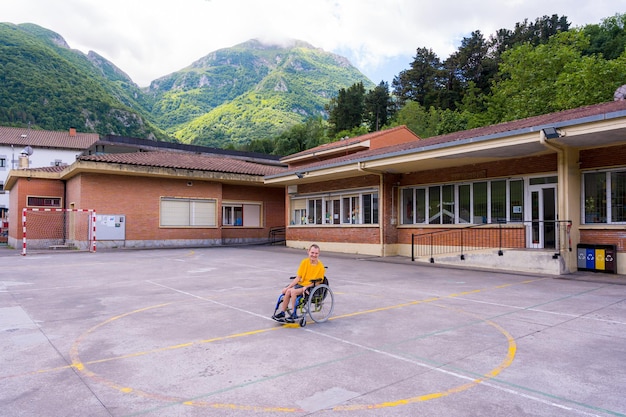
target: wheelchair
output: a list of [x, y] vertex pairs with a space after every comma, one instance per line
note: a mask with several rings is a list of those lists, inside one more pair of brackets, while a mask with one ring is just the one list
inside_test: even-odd
[[[306, 316], [308, 315], [314, 322], [319, 323], [326, 322], [334, 310], [334, 296], [329, 284], [328, 280], [326, 277], [313, 281], [313, 286], [306, 291], [301, 295], [297, 296], [295, 306], [295, 314], [288, 305], [285, 313], [286, 317], [295, 316], [293, 320], [299, 322], [300, 327], [306, 326]], [[284, 294], [279, 295], [274, 311], [274, 316], [279, 312], [279, 308], [284, 298]], [[289, 278], [294, 280], [295, 276]]]

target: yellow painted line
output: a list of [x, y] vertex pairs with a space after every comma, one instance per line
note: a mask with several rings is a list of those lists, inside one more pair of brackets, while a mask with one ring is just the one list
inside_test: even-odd
[[[70, 350], [70, 357], [72, 364], [68, 366], [41, 370], [19, 376], [49, 372], [72, 368], [96, 381], [125, 394], [132, 394], [163, 401], [175, 402], [187, 405], [216, 408], [273, 412], [294, 412], [303, 410], [289, 407], [261, 407], [244, 405], [211, 403], [202, 401], [191, 401], [166, 395], [154, 394], [120, 385], [96, 374], [86, 368], [86, 365], [101, 363], [179, 349], [201, 344], [209, 343], [254, 335], [281, 329], [285, 327], [291, 328], [300, 327], [297, 323], [229, 335], [207, 339], [196, 342], [191, 342], [135, 353], [85, 362], [81, 361], [78, 351], [79, 346], [85, 338], [100, 328], [112, 322], [134, 314], [168, 306], [173, 303], [165, 303], [139, 309], [112, 317], [92, 327], [76, 339]], [[498, 366], [480, 378], [468, 383], [441, 392], [426, 394], [406, 399], [370, 405], [359, 405], [333, 408], [335, 410], [352, 410], [390, 407], [438, 398], [466, 390], [478, 384], [499, 374], [512, 363], [516, 352], [516, 345], [514, 340], [506, 330], [493, 322], [483, 320], [497, 329], [506, 336], [508, 343], [508, 348], [506, 357]], [[541, 278], [487, 288], [451, 294], [443, 297], [435, 297], [419, 300], [331, 317], [329, 320], [344, 318], [390, 310], [410, 306], [482, 292], [491, 289], [500, 289], [521, 284], [526, 284], [547, 279]]]
[[400, 406], [418, 402], [422, 402], [447, 396], [467, 390], [487, 380], [494, 378], [511, 365], [515, 357], [517, 350], [517, 344], [511, 334], [495, 322], [482, 319], [474, 314], [463, 312], [464, 314], [468, 314], [474, 316], [497, 329], [506, 337], [508, 345], [507, 354], [503, 361], [495, 368], [491, 370], [482, 377], [461, 385], [447, 389], [448, 390], [433, 393], [425, 394], [409, 398], [373, 404], [369, 404], [342, 406], [337, 406], [332, 409], [334, 411], [352, 411], [378, 409]]

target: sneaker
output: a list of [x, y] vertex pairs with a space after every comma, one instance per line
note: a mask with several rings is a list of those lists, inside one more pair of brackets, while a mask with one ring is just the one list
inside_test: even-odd
[[273, 319], [278, 320], [284, 320], [285, 318], [285, 314], [282, 310], [281, 312], [277, 313], [272, 316]]
[[285, 321], [289, 323], [294, 323], [298, 318], [296, 314], [293, 314], [288, 317], [285, 318]]

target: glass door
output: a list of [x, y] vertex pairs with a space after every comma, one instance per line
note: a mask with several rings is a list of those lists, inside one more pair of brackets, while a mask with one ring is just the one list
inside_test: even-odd
[[531, 225], [529, 229], [528, 246], [534, 248], [556, 248], [557, 214], [557, 199], [556, 184], [542, 184], [542, 185], [529, 186], [530, 200]]

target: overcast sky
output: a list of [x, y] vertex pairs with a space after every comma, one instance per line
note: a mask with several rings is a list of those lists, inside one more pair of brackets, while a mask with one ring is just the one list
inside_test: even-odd
[[431, 48], [442, 59], [446, 59], [473, 30], [480, 30], [486, 38], [500, 28], [512, 29], [516, 23], [527, 19], [532, 22], [538, 17], [555, 14], [567, 16], [573, 27], [600, 23], [603, 18], [626, 12], [626, 0], [225, 0], [0, 0], [0, 21], [12, 23], [34, 23], [60, 34], [72, 48], [87, 52], [92, 50], [108, 59], [125, 72], [140, 86], [147, 86], [153, 80], [186, 67], [196, 60], [218, 49], [230, 47], [254, 38], [276, 42], [289, 38], [306, 41], [316, 47], [345, 56], [363, 73], [377, 84], [382, 80], [390, 83], [399, 72], [409, 68], [418, 47]]

